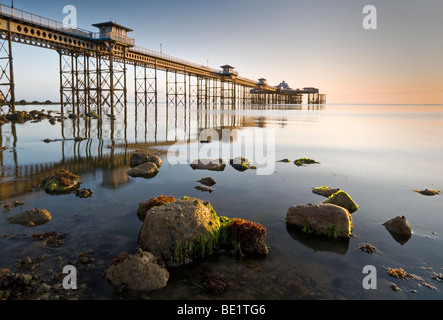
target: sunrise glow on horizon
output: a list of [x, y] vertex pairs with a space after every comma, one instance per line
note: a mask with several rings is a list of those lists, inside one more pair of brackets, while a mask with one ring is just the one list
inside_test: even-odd
[[[443, 39], [441, 39], [443, 3], [435, 0], [417, 1], [410, 0], [389, 2], [378, 0], [370, 2], [377, 10], [377, 29], [365, 30], [361, 24], [366, 15], [362, 10], [369, 2], [347, 0], [331, 2], [327, 0], [305, 1], [280, 0], [271, 2], [259, 0], [227, 1], [220, 2], [210, 1], [125, 1], [42, 1], [36, 2], [16, 0], [13, 7], [59, 21], [64, 19], [63, 9], [64, 5], [74, 5], [77, 9], [79, 28], [96, 31], [92, 24], [111, 20], [135, 30], [129, 35], [136, 39], [136, 45], [168, 54], [214, 68], [227, 64], [234, 66], [241, 76], [252, 79], [266, 78], [269, 84], [277, 86], [283, 79], [293, 88], [316, 87], [327, 96], [327, 103], [384, 104], [443, 104], [443, 64], [440, 60], [443, 53]], [[59, 91], [57, 52], [13, 43], [17, 99], [35, 100], [42, 99], [58, 99]], [[129, 97], [133, 96], [132, 80], [128, 80]], [[11, 2], [1, 2], [7, 6]]]

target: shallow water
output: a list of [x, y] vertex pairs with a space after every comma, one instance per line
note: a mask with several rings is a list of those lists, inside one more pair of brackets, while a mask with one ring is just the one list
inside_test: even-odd
[[[221, 110], [158, 106], [147, 110], [129, 105], [126, 113], [120, 109], [116, 110], [117, 118], [114, 122], [105, 116], [101, 120], [67, 119], [52, 126], [46, 119], [38, 123], [6, 124], [1, 127], [1, 145], [9, 148], [1, 152], [0, 199], [2, 206], [0, 213], [0, 267], [15, 270], [18, 259], [46, 255], [40, 266], [32, 270], [53, 281], [62, 281], [56, 277], [67, 263], [74, 263], [81, 252], [89, 252], [95, 262], [87, 266], [79, 265], [78, 284], [87, 288], [76, 292], [79, 299], [245, 299], [283, 300], [291, 299], [442, 299], [443, 284], [431, 278], [432, 272], [443, 273], [442, 233], [443, 196], [439, 195], [431, 197], [422, 195], [412, 190], [432, 189], [443, 190], [443, 106], [342, 105], [277, 107], [248, 107], [243, 110]], [[242, 218], [261, 223], [267, 230], [268, 255], [264, 258], [240, 257], [227, 254], [215, 255], [174, 271], [166, 288], [151, 293], [118, 292], [101, 276], [111, 260], [122, 252], [136, 253], [138, 234], [142, 224], [136, 214], [138, 203], [160, 195], [197, 197], [210, 202], [219, 215]], [[350, 194], [361, 208], [352, 215], [355, 235], [348, 240], [333, 240], [305, 234], [286, 226], [284, 219], [288, 208], [295, 204], [320, 203], [325, 199], [312, 193], [312, 188], [325, 185], [340, 188]], [[72, 195], [51, 196], [36, 188], [42, 179], [63, 168], [80, 175], [82, 179], [82, 188], [90, 188], [95, 192], [91, 198], [81, 199]], [[217, 155], [217, 149], [224, 160], [242, 155], [258, 163], [259, 169], [240, 172], [229, 166], [222, 172], [193, 171], [188, 162], [204, 155]], [[130, 155], [138, 150], [162, 156], [163, 164], [158, 175], [151, 179], [133, 178], [126, 175]], [[6, 218], [35, 207], [46, 208], [54, 218], [45, 225], [32, 228], [7, 223]], [[397, 241], [381, 224], [398, 215], [405, 215], [415, 232], [406, 242]], [[223, 295], [213, 295], [198, 286], [198, 273], [203, 269], [222, 278], [231, 286]], [[50, 250], [40, 248], [32, 238], [34, 232], [42, 233], [51, 230], [67, 233], [63, 246]], [[208, 128], [216, 129], [219, 135], [227, 128], [233, 137], [220, 143], [201, 144], [199, 133]], [[423, 285], [423, 281], [394, 279], [387, 274], [385, 267], [399, 268], [421, 277], [437, 289], [431, 289]], [[377, 269], [377, 290], [363, 289], [363, 268], [371, 264]], [[206, 176], [212, 176], [217, 182], [212, 193], [195, 190], [196, 181]], [[293, 160], [307, 156], [321, 163], [298, 168], [292, 163], [276, 162], [284, 157]], [[360, 243], [370, 243], [378, 249], [373, 255], [357, 250]], [[182, 150], [184, 145], [190, 153], [178, 158], [167, 151]], [[8, 210], [2, 207], [16, 200], [26, 204]], [[395, 292], [389, 287], [392, 282], [403, 290]], [[47, 110], [59, 111], [59, 106], [43, 106]], [[260, 175], [266, 164], [271, 174]], [[263, 137], [269, 138], [264, 145], [256, 144]], [[73, 137], [85, 137], [84, 141], [74, 142]], [[26, 106], [21, 109], [34, 110], [36, 106]], [[44, 139], [58, 140], [45, 144]]]

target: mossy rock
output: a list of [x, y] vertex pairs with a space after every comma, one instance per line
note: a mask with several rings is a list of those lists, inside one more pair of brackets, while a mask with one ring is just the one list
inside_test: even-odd
[[432, 196], [439, 195], [440, 193], [440, 191], [430, 189], [426, 189], [424, 190], [414, 190], [414, 191], [426, 196]]
[[79, 176], [72, 173], [66, 170], [61, 170], [53, 176], [45, 179], [41, 182], [40, 187], [46, 192], [50, 194], [63, 194], [68, 193], [78, 188], [81, 182], [81, 180]]
[[351, 214], [358, 210], [360, 208], [359, 207], [350, 196], [346, 192], [342, 191], [338, 191], [330, 196], [328, 199], [323, 202], [324, 203], [334, 204], [344, 208], [348, 210]]
[[295, 159], [294, 164], [299, 167], [302, 166], [303, 166], [307, 164], [318, 164], [320, 163], [312, 159], [306, 158], [301, 158], [296, 160]]
[[334, 238], [348, 238], [351, 236], [353, 225], [351, 215], [345, 208], [332, 204], [309, 204], [307, 205], [295, 205], [289, 208], [286, 215], [286, 222], [291, 225], [298, 227], [304, 232], [316, 235], [325, 235]]
[[223, 250], [232, 251], [242, 250], [248, 253], [262, 254], [268, 251], [264, 241], [267, 232], [261, 225], [225, 217], [219, 217], [210, 203], [196, 198], [183, 197], [182, 199], [156, 207], [151, 208], [146, 216], [138, 238], [138, 242], [142, 250], [151, 252], [158, 258], [162, 265], [169, 267], [180, 266]]
[[341, 189], [337, 188], [331, 188], [326, 186], [322, 186], [322, 187], [313, 188], [312, 192], [314, 193], [328, 198]]
[[256, 167], [251, 165], [251, 161], [249, 159], [242, 157], [238, 157], [230, 160], [230, 165], [235, 169], [238, 171], [242, 172], [247, 170], [250, 169], [256, 169]]

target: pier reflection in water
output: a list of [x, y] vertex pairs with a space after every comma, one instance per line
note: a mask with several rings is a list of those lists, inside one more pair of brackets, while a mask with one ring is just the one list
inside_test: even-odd
[[[120, 184], [128, 183], [129, 179], [122, 168], [127, 168], [131, 154], [135, 152], [148, 153], [164, 157], [167, 152], [167, 147], [179, 142], [185, 143], [198, 142], [199, 133], [205, 129], [237, 129], [245, 127], [262, 126], [251, 118], [234, 112], [221, 113], [211, 110], [194, 109], [192, 113], [185, 109], [162, 105], [148, 108], [134, 108], [132, 113], [120, 108], [115, 108], [117, 118], [113, 119], [106, 115], [97, 119], [86, 117], [83, 113], [75, 118], [61, 117], [55, 125], [50, 125], [46, 119], [36, 123], [27, 123], [23, 124], [9, 123], [0, 126], [0, 144], [4, 149], [0, 154], [0, 201], [29, 192], [36, 188], [41, 180], [62, 169], [80, 174], [100, 167], [103, 171], [103, 185], [116, 187]], [[34, 106], [24, 106], [22, 110], [33, 110]], [[54, 110], [59, 109], [55, 105]]]

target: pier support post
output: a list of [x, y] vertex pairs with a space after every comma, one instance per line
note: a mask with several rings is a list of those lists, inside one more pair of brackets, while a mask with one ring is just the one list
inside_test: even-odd
[[12, 44], [11, 34], [10, 29], [10, 22], [6, 20], [7, 26], [7, 31], [0, 34], [0, 67], [2, 71], [0, 75], [0, 106], [8, 105], [9, 111], [14, 113], [15, 109], [15, 89], [13, 67]]

